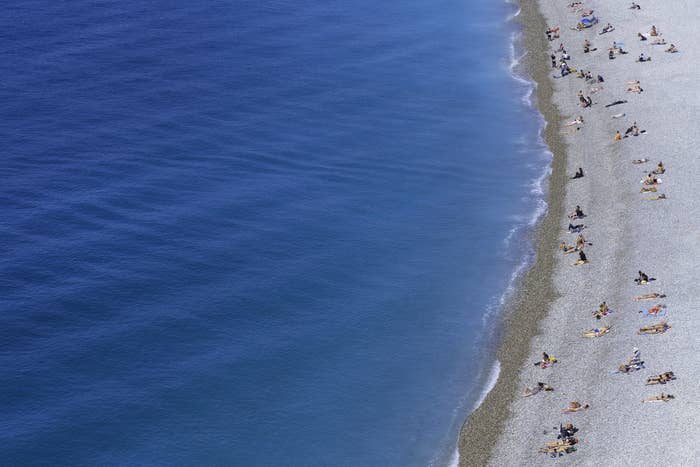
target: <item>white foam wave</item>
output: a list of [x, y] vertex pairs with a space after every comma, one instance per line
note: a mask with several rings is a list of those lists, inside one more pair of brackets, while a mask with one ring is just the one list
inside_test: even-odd
[[480, 407], [490, 392], [495, 386], [497, 382], [498, 378], [500, 374], [501, 365], [499, 360], [495, 360], [488, 377], [487, 383], [482, 392], [480, 396], [472, 410], [472, 412]]
[[[473, 408], [470, 411], [470, 413], [479, 408], [493, 388], [494, 388], [499, 378], [501, 366], [499, 360], [496, 360], [490, 370], [486, 384]], [[459, 452], [457, 447], [456, 447], [448, 463], [448, 467], [459, 467]]]
[[510, 58], [508, 69], [511, 78], [525, 87], [524, 95], [521, 100], [527, 107], [533, 107], [532, 96], [537, 86], [536, 82], [535, 82], [520, 72], [518, 68], [521, 62], [527, 55], [527, 51], [523, 51], [519, 56], [517, 52], [517, 44], [521, 43], [522, 35], [520, 32], [513, 32], [511, 35], [509, 44]]
[[508, 22], [513, 20], [520, 15], [521, 11], [521, 9], [522, 8], [518, 7], [517, 11], [507, 17], [506, 21], [508, 21]]
[[455, 448], [455, 450], [448, 464], [446, 465], [449, 467], [458, 467], [459, 465], [459, 452], [458, 448]]

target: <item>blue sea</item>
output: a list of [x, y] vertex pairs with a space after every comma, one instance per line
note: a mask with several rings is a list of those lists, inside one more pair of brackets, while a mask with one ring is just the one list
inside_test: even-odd
[[364, 0], [90, 1], [7, 1], [1, 14], [0, 223], [0, 462], [4, 465], [436, 466], [454, 464], [458, 429], [499, 373], [493, 353], [497, 317], [515, 279], [531, 260], [531, 227], [545, 210], [543, 185], [551, 158], [539, 136], [544, 122], [531, 104], [532, 84], [520, 75], [517, 6], [506, 2], [479, 0], [377, 2]]

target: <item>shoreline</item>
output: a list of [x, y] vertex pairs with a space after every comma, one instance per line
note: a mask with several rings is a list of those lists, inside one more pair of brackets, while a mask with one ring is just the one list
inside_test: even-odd
[[[697, 220], [700, 215], [696, 192], [700, 161], [693, 154], [696, 115], [700, 114], [700, 101], [691, 97], [697, 87], [693, 72], [700, 55], [695, 9], [688, 0], [672, 5], [652, 3], [629, 7], [590, 0], [574, 6], [541, 1], [528, 4], [521, 0], [521, 20], [530, 76], [537, 84], [537, 105], [548, 124], [543, 138], [554, 155], [548, 193], [549, 211], [535, 231], [536, 261], [519, 282], [514, 299], [503, 308], [497, 356], [502, 366], [502, 376], [484, 402], [465, 422], [459, 437], [460, 465], [538, 465], [557, 461], [572, 465], [700, 465], [700, 453], [694, 448], [698, 435], [688, 427], [698, 426], [695, 384], [700, 375], [694, 344], [700, 331], [700, 324], [692, 317], [700, 287], [694, 279], [699, 250]], [[578, 233], [568, 232], [565, 211], [580, 205], [586, 214], [578, 216], [583, 227], [586, 260], [579, 264], [577, 254], [565, 255], [556, 247], [561, 240], [572, 244]], [[557, 439], [561, 425], [571, 423], [576, 429], [575, 449], [544, 454], [542, 448]], [[522, 390], [541, 382], [551, 389], [534, 397], [522, 397]], [[591, 28], [573, 28], [592, 9], [600, 21]], [[555, 354], [558, 363], [545, 369], [531, 364], [542, 359], [543, 352]], [[574, 73], [563, 77], [555, 68], [560, 57], [571, 63]], [[548, 42], [543, 31], [557, 25], [561, 37]], [[660, 384], [653, 379], [666, 372], [676, 377]], [[567, 178], [582, 166], [586, 174], [576, 181]], [[640, 270], [650, 274], [651, 280], [637, 285]], [[643, 404], [659, 400], [660, 393], [674, 395], [661, 404]], [[596, 336], [589, 331], [603, 326], [610, 332]], [[639, 443], [639, 433], [647, 434], [653, 442]], [[657, 182], [651, 172], [663, 161]], [[629, 372], [630, 354], [638, 359]], [[604, 316], [592, 316], [606, 304]], [[585, 80], [579, 70], [593, 75]], [[570, 411], [572, 404], [586, 409]], [[653, 332], [655, 326], [664, 326], [663, 331]]]
[[531, 234], [531, 240], [535, 254], [533, 262], [516, 282], [514, 292], [502, 309], [494, 359], [500, 363], [500, 373], [498, 379], [483, 401], [466, 419], [460, 431], [458, 439], [459, 465], [468, 467], [487, 464], [510, 415], [510, 408], [519, 390], [518, 383], [520, 372], [529, 355], [532, 337], [539, 332], [540, 323], [545, 317], [550, 306], [557, 297], [553, 282], [556, 262], [552, 245], [560, 238], [559, 220], [564, 211], [564, 195], [567, 180], [566, 169], [566, 144], [559, 133], [562, 117], [554, 102], [554, 88], [549, 78], [549, 69], [545, 52], [550, 45], [541, 32], [548, 28], [537, 2], [518, 1], [520, 12], [515, 19], [522, 26], [522, 44], [527, 53], [523, 60], [528, 76], [537, 85], [533, 92], [535, 106], [546, 122], [541, 136], [552, 155], [551, 172], [546, 180], [547, 190], [547, 212], [538, 222]]

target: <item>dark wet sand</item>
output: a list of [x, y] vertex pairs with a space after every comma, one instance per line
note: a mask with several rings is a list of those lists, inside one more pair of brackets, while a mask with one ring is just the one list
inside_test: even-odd
[[540, 320], [545, 317], [550, 304], [555, 298], [552, 278], [555, 261], [555, 251], [552, 246], [558, 243], [561, 230], [559, 223], [563, 213], [564, 192], [567, 179], [566, 172], [566, 149], [560, 134], [560, 115], [552, 100], [553, 90], [549, 77], [550, 67], [547, 51], [550, 45], [543, 33], [547, 27], [535, 1], [520, 0], [521, 13], [518, 18], [523, 28], [523, 40], [528, 53], [524, 60], [530, 77], [537, 82], [536, 98], [538, 107], [547, 122], [543, 137], [554, 155], [548, 190], [548, 212], [535, 231], [534, 243], [536, 251], [536, 262], [521, 278], [512, 300], [506, 305], [503, 315], [502, 343], [497, 353], [501, 366], [499, 379], [480, 407], [470, 415], [462, 428], [459, 439], [460, 466], [479, 466], [486, 465], [493, 449], [499, 433], [507, 430], [506, 423], [510, 415], [510, 408], [514, 395], [518, 393], [518, 376], [525, 363], [529, 353], [531, 337], [538, 332]]

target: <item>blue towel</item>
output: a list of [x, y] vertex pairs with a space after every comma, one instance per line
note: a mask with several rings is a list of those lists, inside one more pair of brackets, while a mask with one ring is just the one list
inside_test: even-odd
[[667, 307], [662, 307], [661, 311], [655, 314], [651, 314], [649, 310], [645, 310], [639, 311], [646, 317], [656, 317], [665, 316], [667, 311]]

